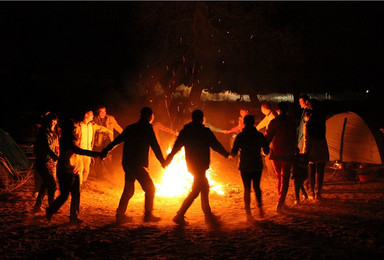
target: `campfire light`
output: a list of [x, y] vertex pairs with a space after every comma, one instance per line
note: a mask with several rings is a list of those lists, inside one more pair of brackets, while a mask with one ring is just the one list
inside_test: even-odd
[[[167, 168], [162, 170], [163, 174], [161, 181], [157, 184], [155, 184], [156, 188], [156, 196], [173, 197], [182, 196], [188, 194], [192, 186], [194, 178], [187, 168], [185, 158], [185, 151], [183, 147], [174, 157], [171, 163]], [[212, 168], [209, 168], [206, 173], [210, 186], [210, 190], [220, 195], [223, 195], [222, 185], [217, 184], [209, 177], [215, 173]], [[168, 148], [167, 154], [169, 154], [172, 148]]]

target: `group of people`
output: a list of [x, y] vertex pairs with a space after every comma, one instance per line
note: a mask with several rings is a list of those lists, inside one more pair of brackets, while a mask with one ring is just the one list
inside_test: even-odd
[[[125, 184], [116, 213], [116, 223], [121, 224], [132, 220], [126, 213], [129, 201], [134, 194], [135, 183], [137, 179], [145, 193], [144, 222], [157, 222], [161, 219], [153, 214], [155, 186], [148, 172], [148, 155], [150, 147], [164, 169], [168, 166], [177, 152], [184, 146], [188, 171], [194, 176], [193, 187], [173, 219], [178, 225], [186, 225], [185, 214], [196, 198], [200, 195], [202, 209], [207, 225], [220, 225], [220, 216], [213, 213], [209, 203], [209, 184], [205, 173], [210, 165], [210, 148], [227, 158], [235, 157], [240, 151], [239, 168], [244, 188], [244, 200], [246, 220], [253, 221], [250, 204], [251, 186], [254, 189], [260, 217], [264, 216], [260, 183], [263, 167], [262, 154], [269, 155], [277, 178], [278, 200], [275, 212], [282, 212], [284, 208], [292, 169], [297, 162], [298, 155], [304, 159], [304, 166], [310, 170], [300, 178], [298, 172], [294, 170], [296, 204], [300, 203], [299, 193], [301, 189], [307, 197], [303, 182], [309, 175], [310, 192], [309, 196], [313, 199], [321, 199], [321, 189], [324, 176], [324, 166], [329, 157], [325, 136], [325, 120], [317, 107], [317, 103], [306, 96], [301, 96], [300, 101], [303, 112], [299, 127], [293, 118], [288, 115], [288, 103], [280, 102], [276, 113], [266, 104], [261, 105], [261, 110], [265, 117], [259, 124], [255, 126], [255, 118], [246, 111], [239, 122], [238, 133], [229, 153], [217, 139], [211, 129], [204, 125], [205, 117], [201, 110], [194, 110], [191, 116], [191, 122], [186, 124], [179, 133], [170, 153], [165, 159], [161, 150], [152, 125], [154, 114], [150, 107], [142, 107], [138, 122], [129, 125], [123, 130], [114, 119], [110, 122], [93, 119], [93, 113], [85, 116], [79, 126], [71, 120], [63, 122], [59, 144], [60, 153], [57, 154], [58, 134], [55, 128], [57, 124], [57, 116], [52, 113], [46, 116], [46, 123], [37, 139], [36, 148], [37, 155], [36, 168], [44, 181], [34, 209], [40, 208], [43, 194], [48, 188], [48, 200], [49, 206], [46, 210], [46, 216], [49, 221], [71, 194], [70, 221], [74, 223], [81, 223], [79, 217], [80, 185], [87, 177], [80, 172], [84, 169], [84, 157], [95, 157], [103, 163], [111, 150], [123, 142], [122, 166], [125, 173]], [[79, 127], [90, 123], [99, 125], [94, 128], [101, 134], [106, 134], [108, 138], [103, 144], [90, 146], [82, 143], [80, 136], [92, 134], [90, 129]], [[55, 187], [54, 178], [50, 177], [56, 168], [60, 187], [60, 196], [54, 200]], [[121, 134], [113, 139], [113, 128]], [[59, 161], [55, 168], [54, 161]], [[261, 134], [260, 129], [266, 129]]]

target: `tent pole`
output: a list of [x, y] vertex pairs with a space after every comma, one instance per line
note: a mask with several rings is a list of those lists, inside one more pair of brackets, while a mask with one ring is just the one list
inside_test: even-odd
[[347, 120], [347, 118], [344, 118], [343, 126], [341, 135], [340, 146], [340, 155], [339, 153], [340, 162], [342, 162], [343, 161], [342, 154], [343, 156], [344, 140], [345, 131]]

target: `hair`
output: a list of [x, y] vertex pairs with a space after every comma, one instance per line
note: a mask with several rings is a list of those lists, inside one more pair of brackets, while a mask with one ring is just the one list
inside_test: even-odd
[[[54, 113], [53, 112], [49, 112], [42, 118], [41, 125], [44, 128], [49, 128], [52, 121], [54, 120], [58, 120], [58, 116]], [[57, 129], [57, 126], [56, 127]]]
[[197, 122], [203, 122], [204, 118], [204, 115], [202, 111], [197, 109], [198, 110], [194, 110], [192, 113], [192, 121]]
[[299, 99], [303, 99], [304, 101], [308, 101], [310, 99], [308, 95], [304, 94], [304, 95], [299, 96]]
[[143, 119], [147, 120], [150, 119], [151, 115], [152, 117], [153, 112], [151, 108], [149, 107], [143, 107], [140, 112], [140, 118]]
[[255, 122], [254, 116], [250, 115], [246, 115], [244, 118], [244, 124], [247, 126], [252, 126], [256, 123]]
[[288, 103], [286, 102], [279, 102], [278, 105], [279, 111], [280, 109], [280, 114], [286, 114], [288, 111]]

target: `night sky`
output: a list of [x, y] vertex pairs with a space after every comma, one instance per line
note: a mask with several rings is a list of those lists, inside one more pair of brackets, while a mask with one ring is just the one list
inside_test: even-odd
[[[64, 107], [66, 103], [88, 102], [90, 100], [97, 102], [106, 102], [101, 98], [113, 91], [129, 99], [134, 98], [131, 93], [124, 92], [124, 85], [133, 83], [139, 77], [142, 55], [150, 53], [153, 42], [137, 33], [138, 29], [147, 26], [136, 19], [150, 13], [150, 10], [140, 10], [140, 2], [1, 2], [0, 7], [0, 32], [1, 36], [0, 45], [1, 58], [0, 63], [0, 81], [2, 92], [2, 110], [10, 110], [22, 107], [41, 110], [54, 106]], [[289, 27], [295, 37], [299, 37], [302, 47], [303, 63], [299, 79], [309, 92], [341, 92], [346, 90], [363, 91], [370, 89], [372, 93], [380, 93], [383, 83], [383, 19], [384, 4], [380, 2], [343, 2], [282, 2], [272, 3], [277, 12], [273, 22]], [[292, 89], [282, 84], [280, 92], [288, 92]], [[168, 8], [172, 8], [178, 3], [170, 2]]]

